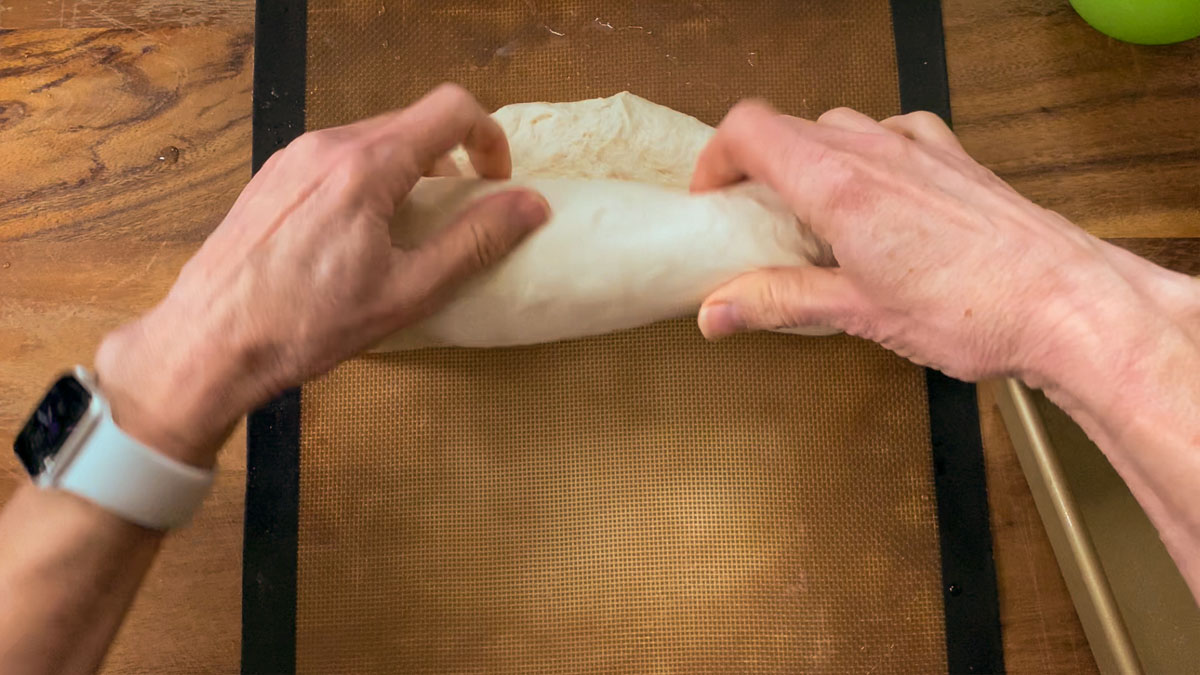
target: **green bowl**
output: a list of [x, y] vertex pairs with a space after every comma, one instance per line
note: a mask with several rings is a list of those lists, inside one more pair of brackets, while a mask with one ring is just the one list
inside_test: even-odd
[[1179, 42], [1200, 36], [1200, 0], [1070, 0], [1071, 4], [1080, 16], [1097, 30], [1116, 39], [1137, 44], [1166, 44]]

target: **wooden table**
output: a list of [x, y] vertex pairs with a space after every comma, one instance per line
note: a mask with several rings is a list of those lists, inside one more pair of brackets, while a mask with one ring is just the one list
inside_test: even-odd
[[[164, 294], [182, 264], [214, 228], [249, 177], [253, 0], [0, 0], [0, 438], [10, 439], [52, 376], [65, 365], [88, 361], [102, 333], [145, 310]], [[943, 0], [955, 124], [968, 151], [1035, 200], [1062, 213], [1093, 232], [1174, 267], [1200, 273], [1200, 233], [1200, 41], [1162, 48], [1135, 47], [1110, 40], [1088, 29], [1062, 0]], [[221, 479], [195, 525], [170, 538], [109, 656], [106, 672], [238, 672], [244, 437], [239, 429], [223, 454]], [[1092, 659], [993, 399], [984, 391], [981, 406], [1007, 662], [1012, 673], [1094, 672]], [[12, 456], [0, 452], [0, 501], [24, 479]]]

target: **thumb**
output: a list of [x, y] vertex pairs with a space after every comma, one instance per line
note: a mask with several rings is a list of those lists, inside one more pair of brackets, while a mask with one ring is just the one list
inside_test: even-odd
[[757, 270], [743, 274], [714, 291], [703, 303], [698, 318], [699, 327], [707, 339], [714, 340], [744, 331], [817, 326], [840, 328], [843, 317], [856, 311], [861, 304], [857, 291], [838, 268], [807, 267], [803, 268], [786, 267]]
[[548, 220], [550, 210], [547, 201], [534, 191], [513, 189], [492, 194], [475, 201], [451, 223], [440, 230], [414, 251], [396, 251], [397, 255], [405, 255], [408, 264], [400, 266], [402, 276], [401, 287], [409, 287], [414, 284], [404, 282], [419, 281], [416, 286], [434, 294], [454, 287], [500, 260], [529, 234]]

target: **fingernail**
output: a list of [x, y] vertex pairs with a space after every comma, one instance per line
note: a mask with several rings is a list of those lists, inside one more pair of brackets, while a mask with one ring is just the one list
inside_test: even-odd
[[544, 223], [548, 218], [550, 210], [550, 206], [543, 196], [535, 192], [527, 191], [522, 191], [514, 209], [516, 215], [522, 224], [532, 226]]
[[699, 328], [707, 340], [715, 340], [737, 333], [745, 329], [745, 324], [736, 306], [725, 302], [703, 306], [700, 311], [698, 319]]

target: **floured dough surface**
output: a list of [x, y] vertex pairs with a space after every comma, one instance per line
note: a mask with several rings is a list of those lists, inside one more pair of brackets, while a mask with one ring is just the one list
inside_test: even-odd
[[392, 226], [393, 242], [410, 247], [451, 222], [462, 209], [480, 196], [517, 185], [543, 193], [552, 208], [551, 220], [496, 266], [463, 286], [441, 311], [380, 343], [379, 350], [409, 349], [438, 345], [485, 347], [539, 343], [605, 333], [695, 313], [704, 297], [730, 278], [759, 267], [809, 265], [827, 255], [822, 244], [801, 225], [777, 196], [763, 186], [750, 184], [699, 195], [688, 194], [687, 188], [697, 156], [715, 130], [693, 118], [625, 92], [608, 98], [566, 103], [531, 103], [506, 106], [493, 114], [508, 136], [513, 159], [512, 181], [487, 181], [475, 178], [461, 149], [452, 155], [464, 178], [422, 178], [401, 208]]
[[[513, 178], [533, 176], [612, 179], [687, 188], [699, 153], [715, 132], [713, 128], [690, 116], [623, 91], [611, 97], [563, 103], [534, 103], [514, 104], [500, 108], [492, 115], [508, 136], [513, 162]], [[465, 152], [460, 149], [453, 156], [460, 171], [467, 176], [474, 175]]]

